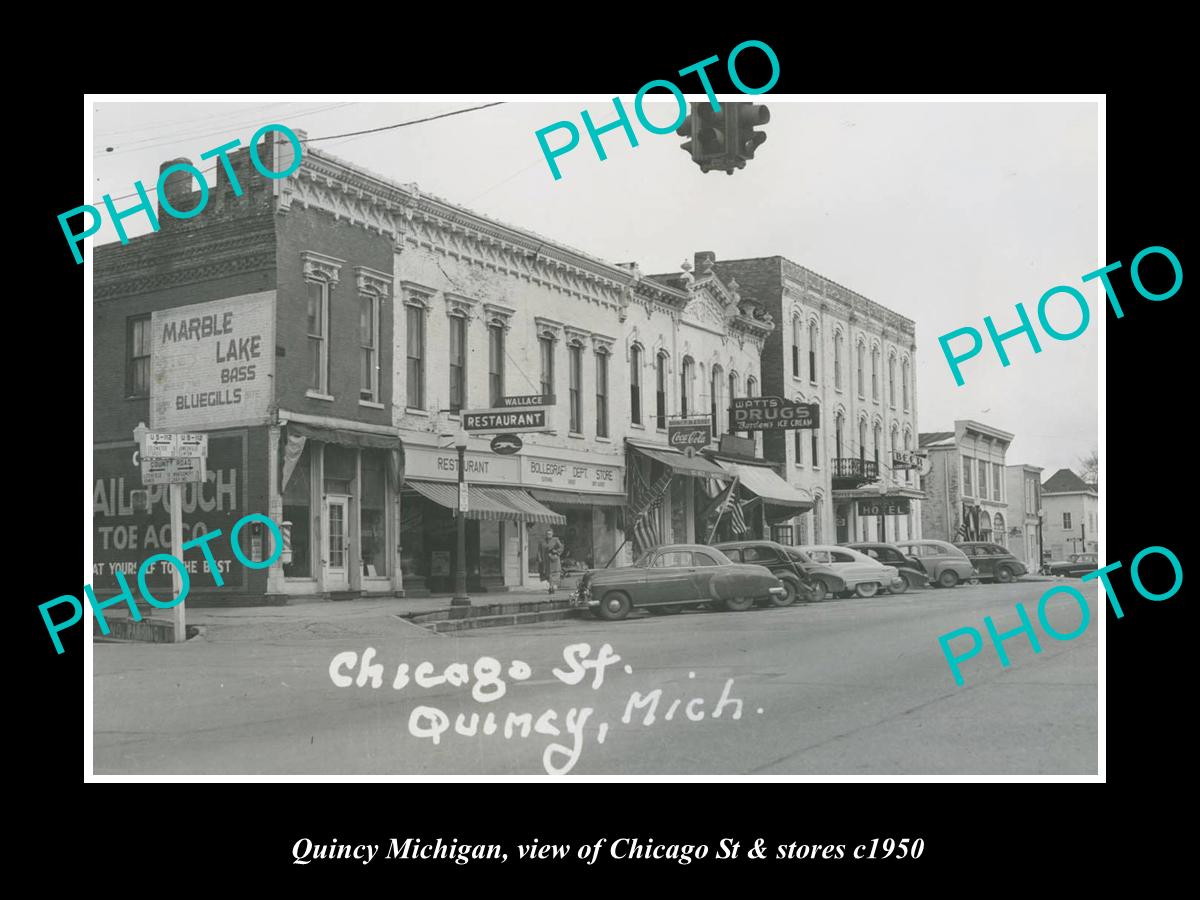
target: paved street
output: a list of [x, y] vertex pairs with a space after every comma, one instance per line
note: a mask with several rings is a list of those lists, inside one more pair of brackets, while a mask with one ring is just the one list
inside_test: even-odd
[[[337, 617], [324, 610], [322, 621], [277, 633], [261, 627], [231, 628], [184, 645], [95, 644], [95, 773], [545, 775], [544, 755], [551, 744], [563, 746], [545, 761], [574, 775], [745, 774], [1094, 774], [1097, 769], [1097, 612], [1097, 589], [1074, 579], [962, 587], [742, 613], [694, 612], [609, 623], [585, 618], [435, 636], [383, 612]], [[940, 634], [968, 625], [984, 631], [982, 617], [992, 614], [1001, 633], [1019, 625], [1013, 603], [1022, 600], [1037, 628], [1043, 651], [1035, 655], [1023, 634], [1005, 643], [1013, 665], [1004, 670], [990, 644], [963, 666], [965, 686], [957, 688], [936, 640]], [[1055, 583], [1081, 587], [1092, 608], [1092, 621], [1083, 637], [1064, 643], [1050, 639], [1037, 627], [1036, 600]], [[335, 686], [329, 674], [335, 654], [369, 648], [384, 668], [381, 688]], [[592, 668], [578, 684], [564, 684], [551, 669], [571, 673], [563, 648], [588, 643], [592, 661], [606, 642], [621, 661], [608, 666], [597, 689]], [[407, 662], [410, 679], [424, 660], [440, 675], [451, 662], [467, 664], [467, 684], [392, 688], [398, 665]], [[489, 655], [504, 664], [505, 696], [487, 703], [472, 698], [476, 660]], [[1050, 603], [1050, 622], [1063, 634], [1077, 628], [1080, 610], [1066, 597]], [[438, 744], [410, 733], [410, 715], [418, 705], [432, 708], [414, 727], [447, 726]], [[459, 713], [465, 728], [495, 712], [497, 732], [466, 737], [454, 730]], [[645, 724], [649, 705], [625, 712], [632, 693], [646, 694], [662, 689], [653, 722]], [[539, 727], [523, 737], [519, 721], [506, 739], [504, 725], [509, 713], [530, 714]], [[532, 674], [524, 681], [508, 677], [511, 660], [527, 662]], [[733, 679], [720, 718], [712, 718], [729, 679]]]

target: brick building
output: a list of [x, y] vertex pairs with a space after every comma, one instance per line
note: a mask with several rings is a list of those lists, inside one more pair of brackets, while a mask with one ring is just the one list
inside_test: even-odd
[[1013, 438], [1013, 434], [970, 420], [956, 420], [955, 431], [920, 433], [918, 446], [928, 454], [928, 472], [921, 479], [926, 498], [922, 506], [922, 523], [925, 537], [949, 541], [962, 540], [988, 541], [1007, 546], [1009, 519], [1005, 456]]
[[775, 463], [790, 484], [813, 497], [813, 508], [774, 528], [775, 539], [798, 544], [861, 541], [891, 541], [921, 537], [921, 493], [916, 468], [917, 401], [914, 378], [916, 341], [913, 321], [783, 257], [719, 261], [715, 268], [723, 277], [735, 279], [743, 292], [762, 303], [778, 324], [763, 348], [761, 393], [820, 405], [819, 429], [764, 432], [763, 455]]

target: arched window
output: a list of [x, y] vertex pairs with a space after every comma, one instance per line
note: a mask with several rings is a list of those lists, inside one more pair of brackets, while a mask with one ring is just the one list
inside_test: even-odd
[[835, 427], [835, 459], [839, 461], [844, 457], [844, 415], [839, 411], [836, 416]]
[[879, 365], [879, 351], [878, 347], [873, 347], [871, 355], [871, 373], [872, 399], [877, 402], [880, 398], [879, 391], [878, 371]]
[[733, 434], [732, 425], [733, 421], [729, 411], [734, 399], [738, 396], [739, 385], [737, 371], [731, 371], [728, 378], [728, 391], [727, 400], [723, 412], [726, 419], [726, 432]]
[[810, 430], [811, 439], [810, 458], [810, 464], [815, 469], [820, 467], [820, 433], [818, 427]]
[[568, 344], [569, 378], [569, 431], [574, 434], [582, 434], [583, 408], [582, 380], [583, 374], [583, 345], [577, 340]]
[[860, 340], [856, 346], [856, 373], [858, 396], [865, 399], [865, 362], [866, 350], [864, 342]]
[[[912, 438], [911, 433], [906, 426], [904, 433], [904, 451], [911, 451]], [[910, 468], [905, 471], [905, 479], [906, 483], [911, 483], [913, 470]]]
[[[893, 455], [899, 448], [898, 439], [898, 428], [896, 424], [892, 424], [890, 431], [890, 450]], [[891, 469], [893, 461], [890, 457], [887, 461], [888, 468]]]
[[895, 408], [896, 404], [895, 383], [895, 365], [896, 359], [894, 354], [890, 354], [888, 362], [888, 388], [889, 404], [891, 408]]
[[842, 390], [842, 347], [843, 337], [841, 333], [837, 332], [834, 337], [834, 375], [835, 389]]
[[643, 353], [641, 345], [635, 344], [631, 347], [630, 356], [630, 407], [631, 423], [642, 425], [642, 365]]
[[[752, 397], [758, 396], [758, 380], [753, 376], [748, 376], [746, 384], [746, 397]], [[756, 448], [755, 452], [756, 456], [759, 455], [758, 446], [759, 437], [758, 439], [759, 432], [745, 431], [742, 436], [749, 438], [753, 436]]]
[[867, 422], [865, 418], [859, 418], [859, 457], [860, 463], [865, 463], [865, 452], [867, 440]]
[[986, 510], [982, 510], [980, 514], [980, 529], [979, 540], [988, 542], [992, 541], [992, 520], [990, 515]]
[[680, 380], [680, 415], [687, 416], [692, 408], [694, 371], [694, 360], [688, 355], [683, 361]]
[[822, 526], [823, 518], [823, 495], [817, 494], [814, 499], [813, 519], [813, 528], [814, 544], [820, 545], [822, 542], [822, 534], [823, 530]]
[[874, 441], [873, 448], [873, 456], [877, 474], [880, 470], [880, 446], [881, 428], [880, 424], [876, 423], [873, 430], [873, 437]]
[[1006, 523], [1001, 513], [997, 512], [994, 517], [994, 542], [1004, 547], [1007, 547]]
[[905, 358], [902, 365], [902, 393], [903, 407], [904, 411], [909, 411], [909, 360]]
[[802, 322], [798, 315], [792, 320], [792, 368], [794, 377], [801, 377], [801, 348]]
[[667, 369], [667, 355], [665, 351], [661, 351], [657, 354], [656, 365], [656, 428], [666, 430], [668, 380]]
[[812, 384], [816, 384], [818, 380], [817, 369], [817, 349], [819, 345], [818, 334], [819, 334], [816, 322], [811, 322], [809, 326], [809, 379]]
[[712, 365], [710, 376], [710, 410], [712, 434], [715, 439], [723, 430], [723, 422], [720, 414], [724, 389], [724, 376], [722, 368], [718, 365]]
[[[803, 430], [796, 429], [792, 431], [794, 438], [794, 465], [799, 466], [803, 466]], [[805, 402], [803, 396], [797, 395], [794, 400], [801, 403]]]

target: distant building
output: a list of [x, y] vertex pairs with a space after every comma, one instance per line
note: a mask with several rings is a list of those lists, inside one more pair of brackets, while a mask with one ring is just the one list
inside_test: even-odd
[[1015, 464], [1006, 467], [1006, 484], [1009, 513], [1008, 526], [1010, 538], [1007, 545], [1011, 552], [1032, 571], [1037, 571], [1041, 565], [1041, 537], [1039, 530], [1042, 507], [1040, 483], [1042, 468], [1025, 464]]
[[1059, 470], [1042, 485], [1042, 501], [1045, 514], [1043, 533], [1044, 550], [1050, 554], [1051, 559], [1060, 560], [1073, 553], [1098, 553], [1098, 494], [1094, 485], [1090, 485], [1070, 469], [1064, 468]]
[[1007, 546], [1009, 521], [1005, 467], [1005, 455], [1015, 435], [972, 420], [956, 420], [954, 431], [920, 433], [919, 446], [929, 457], [929, 473], [921, 478], [926, 498], [921, 505], [924, 537], [945, 540], [971, 540], [988, 541]]

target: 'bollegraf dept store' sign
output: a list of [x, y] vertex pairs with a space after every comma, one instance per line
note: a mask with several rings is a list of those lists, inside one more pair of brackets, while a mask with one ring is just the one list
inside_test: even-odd
[[151, 381], [150, 428], [157, 431], [201, 431], [262, 423], [267, 421], [275, 359], [274, 318], [274, 291], [269, 291], [153, 312], [151, 319]]

